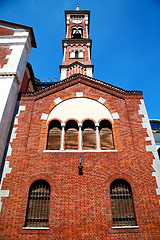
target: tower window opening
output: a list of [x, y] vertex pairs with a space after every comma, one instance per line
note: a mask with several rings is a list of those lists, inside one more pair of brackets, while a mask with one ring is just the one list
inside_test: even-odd
[[132, 192], [130, 184], [126, 181], [122, 179], [115, 179], [117, 180], [113, 181], [110, 187], [111, 203], [112, 208], [113, 226], [136, 226], [136, 219], [135, 214], [133, 201]]
[[69, 149], [76, 150], [78, 149], [78, 125], [76, 121], [74, 120], [70, 120], [66, 123], [65, 132], [65, 150]]
[[112, 132], [112, 127], [111, 123], [107, 120], [102, 120], [100, 123], [99, 129], [100, 133], [100, 141], [101, 149], [104, 150], [110, 149], [114, 149], [113, 139]]
[[75, 53], [75, 58], [78, 58], [79, 56], [78, 50], [76, 50]]
[[49, 212], [50, 192], [50, 185], [46, 181], [41, 179], [34, 182], [32, 184], [29, 191], [28, 202], [27, 211], [26, 216], [25, 227], [48, 227], [49, 225]]
[[96, 149], [96, 140], [95, 129], [95, 125], [93, 121], [89, 120], [85, 120], [82, 127], [82, 132], [83, 148], [85, 150], [89, 150]]
[[74, 28], [76, 27], [72, 28], [71, 34], [71, 38], [74, 39], [82, 39], [83, 37], [83, 29], [81, 28]]

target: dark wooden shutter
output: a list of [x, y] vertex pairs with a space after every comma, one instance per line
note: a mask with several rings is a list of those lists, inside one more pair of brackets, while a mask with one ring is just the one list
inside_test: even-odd
[[82, 133], [83, 147], [84, 150], [89, 150], [96, 149], [96, 141], [95, 130], [89, 127], [88, 127], [84, 129], [83, 129]]
[[136, 221], [134, 209], [132, 194], [131, 188], [130, 186], [125, 180], [121, 179], [116, 179], [111, 185], [110, 191], [111, 195], [112, 214], [113, 218], [113, 225], [116, 226], [134, 226], [136, 225]]
[[110, 149], [114, 149], [113, 143], [112, 130], [106, 127], [103, 127], [100, 131], [100, 139], [101, 149], [104, 150]]
[[48, 137], [47, 148], [49, 150], [58, 150], [60, 149], [61, 139], [61, 130], [60, 123], [57, 121], [53, 121], [53, 124], [52, 121], [49, 127]]
[[48, 227], [49, 215], [49, 210], [50, 192], [50, 188], [49, 184], [46, 181], [42, 180], [37, 180], [31, 185], [29, 193], [28, 202], [27, 212], [26, 217], [26, 221], [25, 226], [28, 227]]
[[66, 151], [68, 148], [68, 150], [70, 149], [77, 150], [78, 148], [78, 130], [75, 128], [70, 128], [66, 130], [65, 135], [65, 147]]

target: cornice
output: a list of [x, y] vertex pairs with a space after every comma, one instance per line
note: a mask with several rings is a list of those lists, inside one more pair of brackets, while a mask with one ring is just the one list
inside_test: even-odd
[[88, 64], [89, 65], [85, 64], [84, 64], [79, 61], [76, 61], [69, 64], [65, 65], [59, 65], [60, 69], [63, 68], [70, 68], [76, 66], [74, 65], [78, 65], [84, 68], [90, 68], [94, 69], [94, 65]]
[[21, 32], [21, 29], [24, 29], [29, 32], [31, 40], [32, 46], [32, 47], [36, 48], [37, 47], [36, 44], [35, 37], [33, 32], [33, 28], [29, 26], [24, 25], [15, 23], [2, 20], [0, 20], [0, 24], [2, 27], [6, 27], [14, 29], [17, 33], [18, 31]]
[[30, 93], [22, 93], [21, 95], [22, 99], [27, 100], [32, 100], [34, 101], [49, 95], [67, 88], [74, 85], [78, 83], [81, 83], [99, 90], [107, 93], [113, 95], [122, 99], [131, 98], [143, 98], [142, 95], [142, 91], [131, 91], [125, 90], [116, 86], [106, 83], [97, 79], [82, 75], [83, 74], [74, 74], [68, 78], [56, 83], [44, 89], [40, 90], [36, 92]]

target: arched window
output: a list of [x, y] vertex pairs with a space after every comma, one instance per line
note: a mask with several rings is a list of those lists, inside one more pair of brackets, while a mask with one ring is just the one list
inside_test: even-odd
[[61, 135], [61, 124], [58, 120], [54, 120], [52, 121], [51, 121], [49, 125], [48, 134], [47, 149], [50, 150], [58, 150], [60, 149]]
[[83, 37], [83, 29], [79, 27], [77, 28], [78, 27], [73, 27], [71, 31], [71, 38], [74, 39], [82, 39]]
[[130, 184], [126, 181], [122, 179], [115, 179], [117, 180], [113, 181], [110, 187], [111, 202], [112, 208], [113, 226], [135, 226], [136, 224], [136, 220], [135, 216], [133, 200], [132, 196], [132, 192]]
[[29, 191], [28, 202], [26, 218], [25, 226], [28, 227], [48, 227], [49, 225], [49, 212], [50, 192], [50, 185], [46, 181], [41, 179], [34, 182], [32, 184]]
[[95, 129], [95, 125], [93, 121], [89, 120], [85, 120], [82, 127], [82, 132], [83, 148], [85, 150], [89, 150], [96, 149], [96, 140]]
[[68, 149], [72, 149], [77, 150], [78, 148], [78, 126], [77, 122], [73, 120], [69, 120], [66, 124], [65, 131], [65, 147], [66, 151]]
[[106, 120], [102, 120], [100, 123], [99, 129], [100, 133], [100, 141], [101, 149], [104, 150], [110, 149], [114, 149], [113, 140], [112, 131], [112, 127], [110, 122]]

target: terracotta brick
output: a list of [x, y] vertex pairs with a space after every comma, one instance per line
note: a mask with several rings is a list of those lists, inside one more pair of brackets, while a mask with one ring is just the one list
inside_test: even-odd
[[[2, 208], [0, 224], [1, 226], [0, 239], [19, 239], [24, 240], [35, 239], [42, 239], [46, 240], [51, 239], [60, 239], [107, 240], [128, 239], [147, 240], [156, 240], [160, 239], [160, 216], [159, 199], [156, 193], [157, 186], [155, 177], [152, 176], [153, 168], [152, 169], [153, 155], [151, 152], [147, 152], [145, 147], [148, 143], [145, 140], [147, 136], [146, 129], [142, 128], [142, 119], [143, 115], [138, 115], [140, 100], [143, 98], [141, 93], [136, 94], [132, 93], [129, 94], [93, 81], [84, 79], [79, 76], [58, 84], [54, 87], [50, 87], [37, 93], [22, 95], [20, 105], [26, 106], [25, 111], [20, 112], [18, 119], [18, 125], [16, 139], [11, 143], [12, 147], [12, 156], [7, 158], [13, 171], [4, 178], [2, 189], [9, 189], [10, 193], [8, 198], [2, 198]], [[113, 131], [114, 141], [117, 152], [44, 152], [47, 139], [47, 125], [45, 120], [41, 120], [42, 113], [49, 113], [55, 105], [54, 100], [59, 97], [63, 100], [75, 97], [77, 92], [83, 92], [83, 95], [89, 98], [98, 100], [100, 96], [107, 101], [103, 104], [113, 113], [118, 112], [120, 119], [114, 119]], [[51, 185], [51, 193], [49, 217], [49, 222], [50, 230], [22, 230], [25, 220], [29, 187], [36, 179], [44, 179]], [[132, 188], [136, 218], [139, 229], [112, 229], [112, 216], [110, 194], [110, 185], [116, 178], [122, 178], [129, 182]], [[78, 175], [79, 157], [81, 154], [83, 169], [83, 176]]]

